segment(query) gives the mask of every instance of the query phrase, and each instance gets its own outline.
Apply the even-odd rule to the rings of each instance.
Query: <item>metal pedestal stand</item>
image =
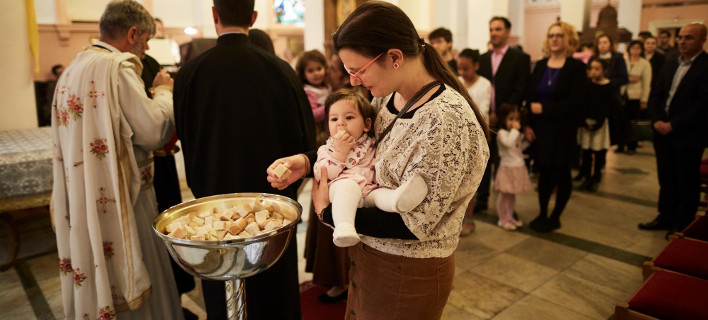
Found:
[[[279,195],[247,193],[214,196],[192,200],[173,207],[160,214],[153,222],[153,230],[164,242],[173,259],[187,272],[202,279],[225,281],[227,309],[227,319],[246,320],[245,278],[261,273],[277,262],[294,236],[296,226],[302,212],[302,207],[293,200]],[[215,208],[221,212],[231,207],[254,201],[256,199],[276,204],[283,216],[292,218],[291,223],[276,230],[248,238],[218,241],[189,240],[173,238],[163,233],[167,225],[177,218],[195,212],[201,212]]]

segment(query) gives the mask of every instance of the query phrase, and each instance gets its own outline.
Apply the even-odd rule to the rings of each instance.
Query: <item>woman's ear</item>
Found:
[[[387,57],[391,59],[390,64],[392,64],[396,63],[399,65],[403,65],[404,55],[400,49],[389,49],[386,55]]]
[[[365,124],[364,132],[367,133],[371,130],[372,124],[372,120],[371,118],[367,118],[364,120]]]

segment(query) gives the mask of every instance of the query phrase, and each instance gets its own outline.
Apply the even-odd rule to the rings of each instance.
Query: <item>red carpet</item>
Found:
[[[311,281],[307,281],[300,284],[300,298],[303,320],[340,320],[344,319],[346,308],[346,299],[333,304],[323,304],[317,299],[319,295],[327,291],[326,287],[314,284]]]

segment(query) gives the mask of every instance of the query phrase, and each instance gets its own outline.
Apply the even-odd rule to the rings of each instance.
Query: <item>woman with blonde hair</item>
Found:
[[[559,219],[571,195],[571,168],[574,158],[576,143],[576,132],[581,120],[581,106],[587,80],[584,62],[571,58],[579,43],[575,28],[564,22],[556,21],[548,29],[546,39],[543,46],[543,50],[546,57],[536,63],[528,89],[527,100],[527,108],[530,112],[527,121],[526,138],[536,144],[535,162],[539,170],[538,190],[539,194],[540,213],[530,224],[531,228],[538,232],[550,232],[561,227]],[[548,205],[551,194],[557,186],[556,204],[549,218],[548,214]]]

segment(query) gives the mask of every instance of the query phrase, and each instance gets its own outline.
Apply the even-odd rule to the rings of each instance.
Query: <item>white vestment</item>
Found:
[[[153,233],[152,222],[158,213],[152,181],[153,167],[151,150],[157,149],[169,140],[174,130],[174,119],[171,90],[164,88],[155,88],[154,100],[147,98],[141,78],[142,65],[138,57],[130,53],[122,53],[114,47],[99,41],[97,45],[80,53],[62,75],[57,84],[52,107],[52,125],[54,144],[54,158],[53,221],[56,230],[64,312],[66,319],[170,319],[182,319],[183,315],[167,252],[161,240]]]

